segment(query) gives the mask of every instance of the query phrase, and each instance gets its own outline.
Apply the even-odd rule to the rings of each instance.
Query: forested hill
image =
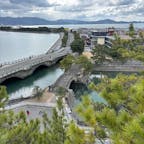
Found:
[[[97,21],[88,21],[72,20],[63,19],[57,20],[53,20],[53,21],[40,18],[34,17],[16,17],[18,18],[14,17],[16,18],[12,17],[0,17],[0,25],[56,25],[71,24],[110,24],[125,23],[131,23],[132,22],[121,21],[115,21],[110,19],[106,19]],[[133,24],[134,23],[140,23],[140,21],[132,21]]]

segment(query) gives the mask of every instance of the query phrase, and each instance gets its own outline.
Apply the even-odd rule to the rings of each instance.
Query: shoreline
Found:
[[[23,33],[27,33],[40,34],[59,34],[59,32],[55,33],[57,32],[43,32],[29,31],[21,31],[7,30],[2,30],[0,29],[1,32],[12,32]]]
[[[41,103],[51,102],[52,98],[54,98],[54,93],[50,92],[48,89],[48,87],[47,87],[43,89],[42,90],[42,95],[39,97],[36,96],[36,92],[34,95],[34,92],[33,94],[34,90],[33,88],[33,92],[28,96],[26,97],[20,97],[13,99],[8,99],[7,106],[9,106],[17,104],[21,102],[43,102]]]
[[[58,34],[59,35],[57,40],[52,44],[48,50],[44,53],[43,54],[47,54],[51,51],[52,51],[57,47],[59,46],[60,49],[61,45],[62,41],[61,43],[63,37],[63,33],[46,33],[49,34]],[[26,57],[23,59],[19,59],[12,61],[5,62],[4,64],[2,63],[0,63],[0,68],[1,68],[10,64],[13,64],[15,62],[22,61],[26,59],[29,59],[31,57],[32,59],[33,56],[28,56],[30,57]],[[5,32],[14,32],[12,31],[6,31],[0,30],[0,31]],[[36,57],[40,55],[42,54],[38,54],[39,55],[34,55],[35,58]],[[39,34],[45,34],[43,33],[36,33]],[[22,32],[22,33],[27,33],[27,32]],[[18,30],[17,32],[21,33]],[[30,33],[32,32],[28,32],[29,33]]]
[[[54,28],[50,28],[45,26],[35,27],[37,28],[27,27],[22,27],[14,28],[11,26],[0,26],[0,31],[11,32],[20,32],[33,33],[37,33],[42,34],[46,33],[44,34],[53,33],[58,33],[65,32],[65,28],[64,27]]]

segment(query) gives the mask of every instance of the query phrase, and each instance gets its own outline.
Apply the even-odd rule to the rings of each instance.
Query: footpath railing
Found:
[[[38,55],[33,55],[19,59],[13,61],[9,61],[1,63],[0,64],[0,68],[4,66],[16,64],[20,62],[21,62],[25,61],[29,59],[41,57],[43,55],[47,54],[53,50],[56,49],[57,51],[59,47],[60,49],[61,45],[61,40],[63,36],[63,33],[60,33],[59,36],[58,40],[52,45],[46,53]]]

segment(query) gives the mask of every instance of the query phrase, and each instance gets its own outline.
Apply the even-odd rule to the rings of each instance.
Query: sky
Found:
[[[118,21],[144,21],[144,0],[0,0],[0,16],[3,17],[7,16],[14,17],[38,17],[43,18],[48,20],[65,19],[72,19],[81,20],[92,21],[106,19],[112,19]]]

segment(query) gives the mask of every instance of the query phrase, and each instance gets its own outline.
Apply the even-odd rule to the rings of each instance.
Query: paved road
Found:
[[[66,46],[69,47],[73,41],[74,40],[74,36],[73,33],[69,32],[68,33],[68,38]]]
[[[5,107],[6,110],[10,110],[14,111],[15,114],[17,114],[22,111],[25,112],[25,113],[27,117],[27,121],[29,122],[31,120],[38,118],[40,121],[40,131],[43,131],[44,129],[42,121],[43,119],[43,114],[46,114],[50,120],[52,117],[53,112],[53,108],[57,107],[56,106],[56,103],[44,103],[28,102],[20,102],[20,103],[13,105]],[[27,115],[27,110],[30,113],[28,114]]]

